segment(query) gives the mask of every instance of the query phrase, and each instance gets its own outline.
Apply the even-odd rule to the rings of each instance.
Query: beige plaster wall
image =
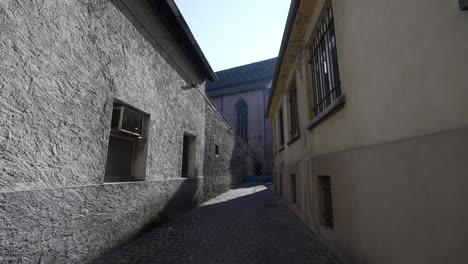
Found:
[[[309,143],[314,155],[344,150],[350,148],[399,140],[467,126],[468,118],[466,107],[468,103],[468,49],[468,14],[459,10],[458,1],[420,0],[377,1],[373,0],[359,1],[343,0],[333,2],[342,88],[347,100],[345,109],[314,129],[310,134]],[[325,136],[333,132],[333,140],[320,140]],[[299,70],[308,73],[307,63]],[[309,33],[304,39],[309,40]],[[318,14],[319,7],[314,13]]]
[[[300,138],[276,154],[274,172],[278,191],[278,174],[283,173],[283,197],[293,211],[336,251],[345,263],[425,263],[466,263],[468,259],[468,211],[465,203],[468,199],[468,172],[468,106],[468,13],[459,10],[457,1],[420,0],[406,1],[365,0],[361,1],[343,0],[333,2],[342,88],[346,98],[346,104],[342,109],[309,131],[304,129],[312,118],[308,111],[307,89],[309,74],[307,47],[313,25],[309,25],[302,51],[297,54],[295,72],[291,69],[290,78],[296,78],[298,89],[299,119],[301,130]],[[318,194],[317,178],[321,175],[331,176],[335,228],[331,230],[320,224],[321,215],[318,209]],[[290,174],[295,174],[298,197],[296,205],[291,203]],[[287,99],[284,95],[282,100],[285,129],[285,142],[288,142],[288,126]],[[314,24],[326,1],[319,1],[310,22]]]
[[[468,150],[468,128],[459,130],[382,145],[356,149],[321,157],[316,159],[296,162],[286,162],[282,168],[277,163],[276,172],[283,174],[283,196],[290,206],[310,228],[317,232],[347,263],[424,264],[448,263],[463,264],[468,260],[468,210],[466,206],[468,182],[466,177]],[[320,214],[318,208],[317,175],[327,175],[331,176],[334,222],[334,230],[320,225]],[[298,200],[295,205],[290,202],[290,184],[289,177],[292,173],[296,174]]]

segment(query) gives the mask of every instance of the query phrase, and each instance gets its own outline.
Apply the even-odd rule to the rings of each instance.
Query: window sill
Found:
[[[300,133],[298,133],[294,135],[291,137],[287,143],[288,146],[295,142],[296,141],[300,138]]]
[[[310,121],[306,128],[308,130],[310,130],[316,126],[321,122],[323,121],[331,115],[335,113],[342,108],[345,103],[345,95],[342,95],[339,97],[323,111],[313,119]]]

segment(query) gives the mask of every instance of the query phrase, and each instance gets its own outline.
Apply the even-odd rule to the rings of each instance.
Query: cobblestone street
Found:
[[[202,206],[175,220],[151,231],[138,239],[127,244],[99,259],[94,263],[110,263],[114,264],[125,263],[233,263],[310,263],[314,264],[337,263],[326,247],[283,205],[276,201],[271,190],[262,185],[260,186],[247,186],[229,192],[209,201]]]

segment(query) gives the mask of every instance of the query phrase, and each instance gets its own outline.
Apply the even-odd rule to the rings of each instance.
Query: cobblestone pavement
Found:
[[[229,264],[234,263],[251,264],[288,263],[309,263],[314,264],[337,263],[328,250],[285,206],[276,201],[271,190],[262,185],[260,186],[247,186],[231,191],[205,203],[200,207],[173,221],[153,230],[136,240],[131,242],[108,254],[94,263],[109,263],[113,264],[134,263],[192,263],[196,264],[215,263]]]

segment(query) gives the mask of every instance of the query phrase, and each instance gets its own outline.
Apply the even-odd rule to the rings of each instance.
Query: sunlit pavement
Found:
[[[110,263],[114,264],[127,263],[227,263],[315,263],[337,263],[327,248],[294,216],[292,212],[274,198],[272,191],[264,185],[247,186],[231,191],[205,203],[200,207],[173,221],[151,231],[138,239],[127,244],[99,259],[94,263]]]

